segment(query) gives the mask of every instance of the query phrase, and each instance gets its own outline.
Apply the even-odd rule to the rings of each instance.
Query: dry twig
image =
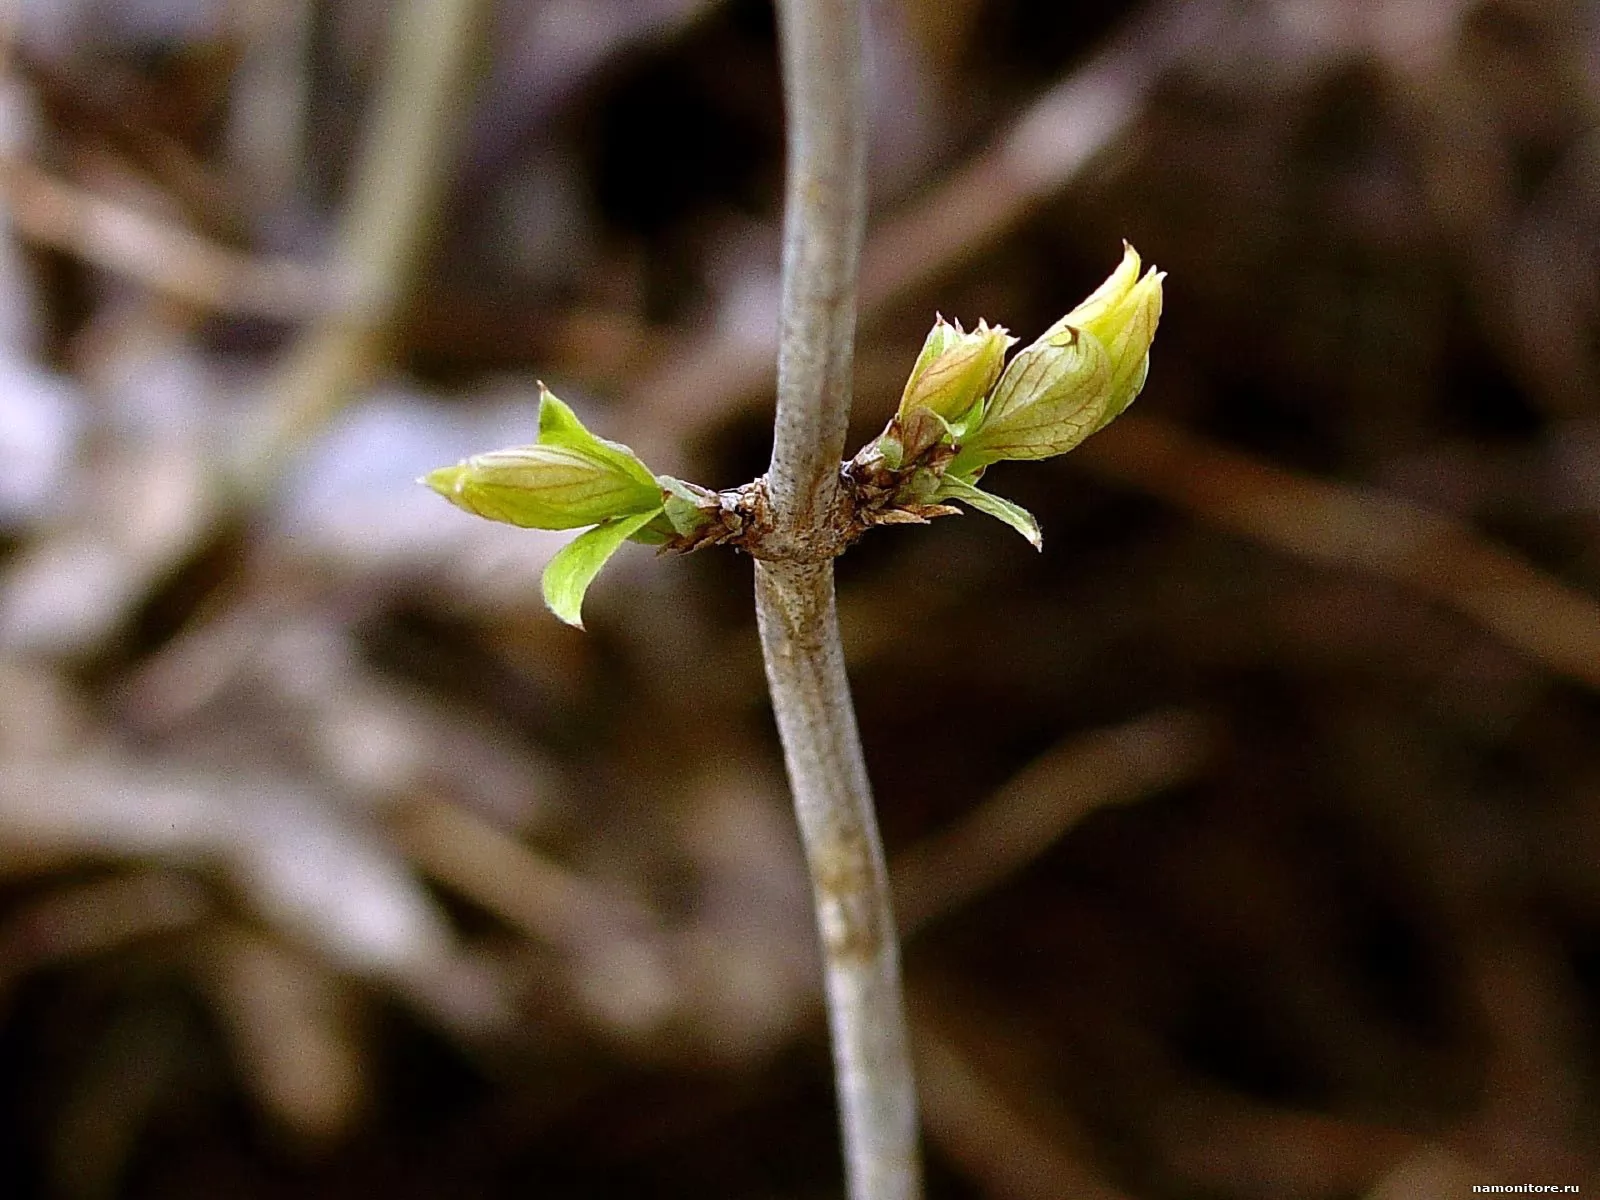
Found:
[[[1077,452],[1076,461],[1096,474],[1130,484],[1185,508],[1214,524],[1307,559],[1364,571],[1400,582],[1451,606],[1558,674],[1600,688],[1600,603],[1551,577],[1449,517],[1381,492],[1309,478],[1222,446],[1153,416],[1131,415]]]
[[[487,7],[483,0],[408,0],[395,11],[390,52],[330,273],[346,304],[310,329],[291,350],[268,389],[267,430],[241,467],[247,486],[272,477],[283,457],[343,407],[353,391],[366,382],[379,360],[408,283],[425,246],[448,173],[452,137],[463,110],[473,51]]]
[[[895,909],[907,935],[943,914],[961,907],[1040,855],[1092,811],[1117,804],[1130,803],[1195,776],[1209,755],[1211,740],[1202,720],[1187,711],[1158,712],[1126,725],[1076,736],[1035,760],[953,828],[936,833],[895,858],[893,866]]]
[[[311,316],[330,305],[323,275],[314,268],[291,259],[256,256],[229,249],[195,233],[68,184],[26,162],[12,158],[0,167],[0,180],[9,214],[25,237],[67,251],[96,266],[137,280],[161,294],[217,311],[290,320]]]

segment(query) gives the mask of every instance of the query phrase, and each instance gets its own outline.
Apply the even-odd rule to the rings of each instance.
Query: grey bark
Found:
[[[861,12],[858,0],[777,0],[788,119],[788,152],[777,407],[773,456],[766,480],[773,535],[756,566],[756,605],[766,671],[815,897],[850,1197],[854,1200],[912,1200],[920,1194],[916,1106],[885,864],[839,639],[833,577],[839,473],[849,413],[857,272],[865,209],[865,146]]]

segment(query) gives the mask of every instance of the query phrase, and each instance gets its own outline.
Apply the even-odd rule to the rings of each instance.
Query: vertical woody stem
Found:
[[[756,606],[767,676],[813,885],[825,970],[825,986],[851,1200],[912,1200],[920,1194],[916,1108],[885,865],[838,635],[831,554],[838,541],[830,536],[849,411],[857,270],[865,210],[865,131],[860,0],[777,0],[788,122],[788,153],[777,408],[773,456],[766,480],[775,540],[789,552],[756,563]]]
[[[896,939],[889,905],[885,868],[838,638],[831,563],[756,563],[757,610],[768,679],[811,876],[819,929],[850,1200],[912,1200],[920,1194],[915,1094],[907,1043]]]

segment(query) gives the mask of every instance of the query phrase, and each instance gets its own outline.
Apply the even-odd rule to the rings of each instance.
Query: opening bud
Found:
[[[663,490],[641,461],[625,446],[596,437],[583,427],[569,408],[541,385],[540,430],[537,443],[476,454],[454,466],[434,470],[420,480],[452,503],[473,514],[517,526],[557,530],[593,525],[617,517],[660,510]]]
[[[904,425],[918,408],[924,408],[947,422],[956,422],[989,392],[1000,375],[1007,350],[1016,342],[1003,327],[991,327],[981,319],[976,329],[969,333],[939,316],[927,337],[906,384],[896,415]]]
[[[1094,293],[1013,358],[990,396],[975,429],[965,440],[951,470],[964,475],[1002,459],[1041,459],[1069,451],[1120,414],[1137,396],[1147,376],[1149,351],[1161,313],[1163,273],[1152,268],[1142,275],[1138,252],[1125,242],[1122,263]]]

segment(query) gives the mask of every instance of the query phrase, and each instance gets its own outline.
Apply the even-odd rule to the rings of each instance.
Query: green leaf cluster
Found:
[[[581,603],[589,585],[625,540],[662,542],[667,533],[659,527],[670,494],[629,447],[597,437],[584,427],[570,408],[541,384],[538,441],[532,444],[477,454],[454,466],[434,470],[420,480],[454,504],[475,515],[521,527],[559,530],[594,526],[554,555],[543,573],[543,592],[546,603],[562,621],[581,628]]]
[[[1163,272],[1143,269],[1138,253],[1125,242],[1122,262],[1097,290],[1006,363],[1006,355],[1018,339],[982,320],[970,333],[938,316],[910,372],[897,411],[882,435],[862,450],[846,470],[861,468],[879,500],[890,504],[877,521],[920,520],[952,512],[951,500],[1002,521],[1040,548],[1039,524],[1025,509],[977,486],[987,468],[997,461],[1041,459],[1068,452],[1123,412],[1139,394],[1148,373],[1150,347],[1161,315]],[[481,454],[429,473],[422,481],[466,512],[526,528],[587,529],[552,558],[543,575],[543,598],[559,619],[581,628],[581,604],[589,585],[625,540],[690,548],[702,543],[719,507],[717,493],[670,477],[654,475],[629,447],[593,435],[542,383],[537,442]]]
[[[963,336],[938,319],[917,363],[896,417],[879,445],[894,467],[907,463],[930,418],[936,418],[941,430],[921,452],[941,449],[948,454],[933,501],[954,500],[1006,522],[1038,548],[1041,544],[1037,522],[1025,510],[979,489],[976,484],[988,466],[1003,460],[1037,460],[1068,452],[1123,413],[1141,391],[1148,372],[1150,348],[1161,313],[1163,272],[1143,270],[1138,252],[1124,242],[1124,257],[1115,271],[1094,293],[1012,358],[1003,371],[987,357],[1013,340],[980,324],[978,333]],[[915,407],[913,384],[940,375],[942,362],[951,364],[943,375],[963,382],[988,378],[989,383],[974,400],[952,388],[938,395],[946,402]],[[920,384],[915,395],[932,394]]]

